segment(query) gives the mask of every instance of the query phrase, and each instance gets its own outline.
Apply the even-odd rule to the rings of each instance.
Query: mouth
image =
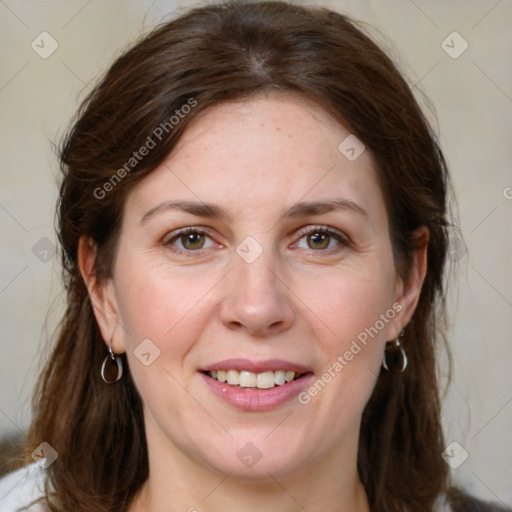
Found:
[[[212,370],[202,371],[202,373],[215,380],[221,383],[225,383],[235,388],[257,389],[264,390],[271,389],[275,387],[282,386],[288,383],[296,381],[302,378],[310,372],[298,372],[287,370],[256,372],[232,369],[226,370]]]
[[[280,359],[276,359],[261,361],[255,361],[247,359],[226,359],[199,369],[199,371],[216,381],[237,388],[248,388],[264,390],[286,385],[302,378],[306,375],[312,373],[311,369],[303,365]]]
[[[227,359],[198,369],[199,374],[213,395],[234,408],[244,411],[264,411],[279,407],[291,402],[300,392],[314,381],[314,374],[311,368],[288,361],[275,359],[263,361],[254,361],[247,359]]]

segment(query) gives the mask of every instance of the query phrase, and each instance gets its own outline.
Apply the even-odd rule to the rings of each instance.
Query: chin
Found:
[[[228,446],[221,448],[217,456],[212,457],[211,449],[207,454],[203,454],[203,460],[217,471],[223,474],[230,474],[230,478],[248,479],[254,482],[259,481],[270,481],[274,482],[274,478],[278,479],[290,476],[300,471],[300,467],[306,467],[304,443],[292,443],[284,440],[282,436],[278,436],[274,439],[266,438],[272,429],[265,429],[253,435],[236,436]]]

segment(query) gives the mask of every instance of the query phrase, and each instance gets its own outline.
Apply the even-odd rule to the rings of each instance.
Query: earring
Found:
[[[388,342],[383,355],[382,366],[388,372],[394,374],[400,374],[404,372],[407,366],[408,362],[406,353],[401,344],[399,339],[404,333],[403,329],[400,329],[396,339],[394,342]]]
[[[108,384],[112,384],[119,381],[123,374],[123,365],[120,357],[118,357],[113,353],[110,339],[109,346],[109,353],[106,357],[102,364],[100,373],[102,378],[104,382]],[[106,371],[109,376],[112,376],[112,369],[115,361],[117,368],[116,379],[112,380],[107,379],[106,375]],[[107,370],[107,362],[110,368]]]

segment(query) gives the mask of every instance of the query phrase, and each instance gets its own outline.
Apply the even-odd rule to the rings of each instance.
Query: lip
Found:
[[[276,371],[280,370],[289,371],[293,371],[296,373],[307,373],[312,372],[312,369],[302,365],[288,361],[276,359],[260,361],[253,361],[246,359],[228,359],[204,367],[199,369],[200,372],[224,370],[228,370],[249,371],[255,373],[261,373],[267,371]]]
[[[296,380],[265,390],[242,388],[236,388],[226,383],[222,383],[204,373],[199,373],[212,392],[218,397],[230,405],[238,409],[245,411],[262,411],[272,409],[280,406],[291,400],[301,392],[305,388],[310,385],[314,377],[314,373],[308,372]]]

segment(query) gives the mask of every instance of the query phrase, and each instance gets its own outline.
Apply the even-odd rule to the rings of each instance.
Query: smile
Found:
[[[278,370],[276,371],[267,371],[259,373],[248,371],[242,371],[232,369],[226,370],[210,371],[206,372],[207,375],[221,383],[226,383],[233,387],[246,388],[269,389],[280,386],[298,379],[304,374],[297,373],[293,371]]]
[[[315,378],[312,372],[299,374],[294,372],[285,372],[281,370],[256,373],[247,371],[227,370],[216,370],[214,371],[200,371],[199,374],[213,395],[232,407],[244,411],[263,411],[276,408],[289,402],[310,385]],[[267,385],[267,388],[258,387],[258,378],[261,385]],[[219,379],[219,372],[222,379],[225,377],[226,381],[222,382]],[[279,383],[283,381],[284,372],[284,383],[276,385],[276,378]],[[228,376],[233,385],[228,382]]]

